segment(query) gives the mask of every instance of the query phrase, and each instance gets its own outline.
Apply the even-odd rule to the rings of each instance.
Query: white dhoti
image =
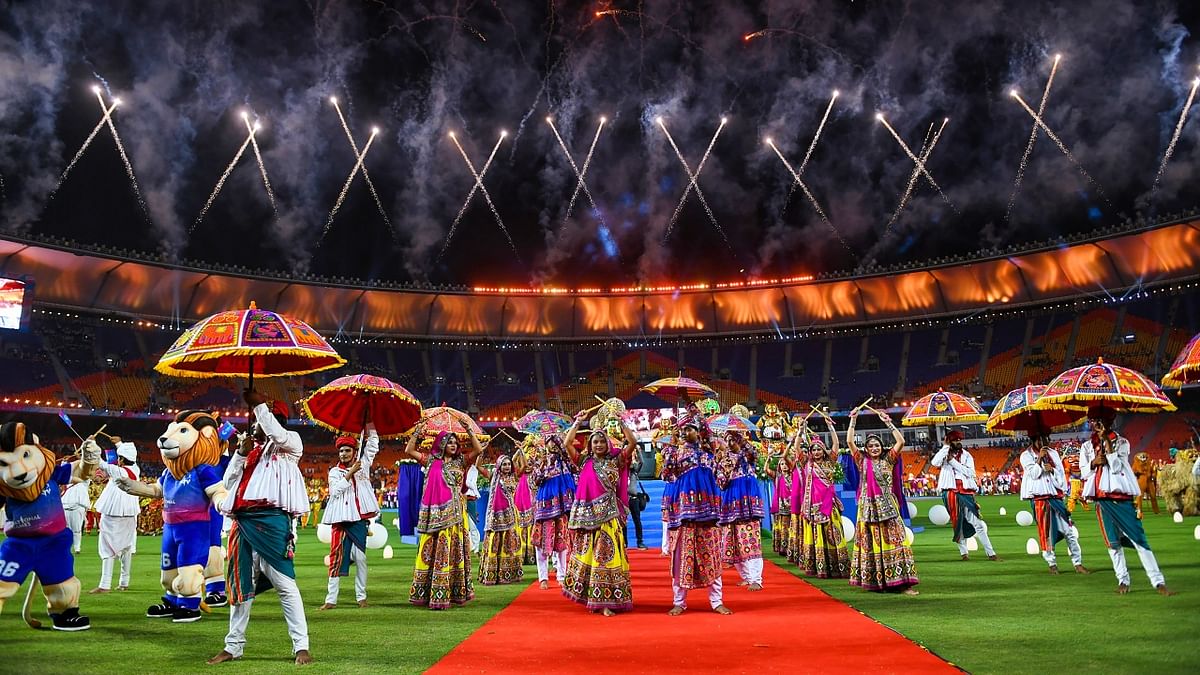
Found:
[[[114,561],[119,559],[121,564],[119,587],[128,588],[131,576],[131,560],[136,541],[136,516],[117,516],[103,515],[101,519],[98,551],[102,560],[102,570],[98,586],[103,589],[111,589]]]
[[[82,537],[86,516],[86,508],[64,508],[64,511],[68,527],[73,533],[73,550],[77,555],[81,550]]]

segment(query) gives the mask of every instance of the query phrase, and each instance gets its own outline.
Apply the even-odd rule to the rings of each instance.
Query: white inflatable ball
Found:
[[[1018,525],[1023,526],[1029,526],[1033,524],[1034,520],[1033,516],[1029,511],[1021,510],[1016,514],[1015,519]]]
[[[1027,554],[1032,555],[1037,555],[1040,551],[1040,546],[1037,540],[1033,538],[1027,540],[1026,546],[1026,550]]]
[[[919,513],[918,509],[915,503],[911,501],[907,502],[907,506],[909,513],[910,518],[915,518]]]
[[[1003,516],[1007,515],[1007,509],[1004,507],[1000,507],[999,511],[999,515]]]
[[[975,537],[971,537],[966,540],[966,546],[968,551],[979,551],[979,546],[978,542]]]
[[[328,567],[330,563],[330,556],[326,554],[323,558],[323,563],[325,567]]]
[[[850,542],[855,539],[855,523],[845,516],[841,516],[841,523],[844,541]]]
[[[398,518],[394,518],[392,521],[392,526],[398,528],[399,528],[399,522]]]
[[[911,546],[914,540],[915,536],[913,532],[910,528],[906,527],[905,528],[904,544]]]
[[[326,544],[331,543],[332,537],[332,527],[327,524],[319,524],[317,528],[317,537],[319,541]]]
[[[386,528],[377,523],[373,522],[369,525],[366,541],[367,549],[381,549],[387,544],[388,534]]]
[[[930,508],[928,514],[928,518],[933,525],[942,526],[947,525],[950,520],[949,512],[944,505],[938,504]]]
[[[383,548],[383,559],[390,559],[394,558],[394,550],[392,546],[388,545]]]
[[[1200,540],[1200,525],[1197,525],[1194,531],[1194,536],[1196,540]]]
[[[1184,523],[1184,518],[1182,512],[1176,511],[1173,515],[1173,519],[1175,523]]]

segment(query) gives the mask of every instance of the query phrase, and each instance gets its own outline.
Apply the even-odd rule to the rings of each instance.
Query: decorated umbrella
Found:
[[[1080,406],[1108,408],[1117,412],[1135,413],[1148,412],[1170,412],[1177,409],[1154,382],[1138,371],[1107,363],[1100,357],[1096,363],[1067,370],[1053,379],[1033,405],[1038,410],[1060,409]]]
[[[301,375],[339,367],[347,363],[316,331],[303,321],[270,311],[258,309],[252,301],[248,309],[224,311],[203,319],[187,329],[163,355],[154,368],[159,372],[170,376],[204,378],[209,377],[248,376],[251,389],[254,376],[265,377]]]
[[[426,408],[421,414],[421,421],[425,426],[425,434],[431,437],[443,432],[455,433],[461,440],[466,440],[471,430],[482,441],[489,438],[483,431],[479,424],[465,413],[456,409],[445,406]]]
[[[306,416],[320,426],[336,432],[359,433],[366,427],[364,421],[368,414],[379,435],[384,438],[395,438],[410,430],[421,417],[422,406],[409,391],[388,379],[372,375],[362,374],[339,378],[322,387],[300,403]]]
[[[692,399],[714,398],[718,396],[717,392],[693,379],[680,376],[659,379],[644,386],[640,390],[665,399],[681,399],[685,394]]]
[[[907,426],[933,425],[940,423],[962,423],[985,422],[989,417],[975,401],[965,396],[952,392],[940,390],[922,397],[915,402],[902,418],[902,425]]]
[[[1086,406],[1065,406],[1061,409],[1047,410],[1034,409],[1033,403],[1038,400],[1046,389],[1046,385],[1028,385],[1012,391],[1000,398],[985,424],[986,429],[991,432],[1014,434],[1018,431],[1024,431],[1033,434],[1040,434],[1072,426],[1086,415]]]
[[[716,432],[734,431],[749,434],[753,434],[757,432],[757,428],[754,423],[745,417],[731,412],[723,414],[711,416],[708,420],[709,428]]]
[[[1196,334],[1188,343],[1176,358],[1169,371],[1163,378],[1162,387],[1175,387],[1181,389],[1184,385],[1200,382],[1200,334]]]
[[[514,422],[514,428],[521,432],[529,434],[536,434],[540,436],[549,436],[565,432],[571,425],[573,421],[571,417],[562,413],[551,411],[544,411],[532,410]]]

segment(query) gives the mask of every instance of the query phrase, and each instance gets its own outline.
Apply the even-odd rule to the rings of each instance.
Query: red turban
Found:
[[[337,437],[335,444],[335,448],[350,447],[357,448],[358,444],[358,440],[353,436],[346,434]]]

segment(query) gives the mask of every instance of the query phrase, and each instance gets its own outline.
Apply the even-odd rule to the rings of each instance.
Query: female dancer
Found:
[[[722,531],[718,523],[721,516],[721,494],[714,473],[716,442],[710,437],[703,415],[691,402],[678,423],[681,438],[664,449],[664,477],[674,477],[675,487],[663,496],[663,510],[670,531],[673,608],[667,613],[674,617],[686,611],[686,591],[691,589],[708,587],[710,607],[718,614],[733,614],[723,603],[722,566],[724,549]]]
[[[514,498],[514,504],[517,511],[518,524],[521,540],[521,565],[535,565],[534,547],[531,540],[534,521],[534,505],[533,494],[530,483],[530,470],[540,451],[540,447],[544,443],[538,434],[528,434],[525,439],[522,448],[518,450],[514,456],[514,469],[519,477]]]
[[[757,460],[757,451],[744,434],[729,430],[725,436],[725,444],[718,456],[717,481],[722,487],[722,508],[720,524],[724,530],[725,547],[724,562],[733,565],[750,591],[762,591],[763,564],[761,540],[761,521],[764,515],[762,499],[755,471]]]
[[[506,584],[519,582],[523,576],[521,551],[522,545],[516,505],[516,494],[519,489],[516,464],[523,462],[501,454],[490,472],[485,467],[479,467],[481,475],[490,479],[491,490],[487,508],[484,537],[481,545],[479,577],[480,583],[486,585]]]
[[[847,435],[847,443],[860,471],[855,547],[850,563],[850,584],[872,591],[900,591],[907,595],[917,595],[918,591],[912,587],[919,583],[911,548],[905,542],[905,530],[897,502],[892,490],[893,468],[904,445],[904,438],[886,413],[874,411],[892,433],[894,444],[885,452],[880,435],[867,434],[865,452],[858,447],[855,441],[855,429],[858,413],[856,408],[851,414]]]
[[[794,446],[785,449],[778,459],[774,470],[769,463],[766,469],[768,476],[774,478],[774,493],[771,505],[773,549],[776,554],[788,557],[793,526],[792,501],[796,472],[795,453]]]
[[[564,596],[606,616],[632,609],[632,590],[623,529],[625,512],[620,505],[619,494],[622,466],[627,464],[636,447],[636,439],[630,429],[621,421],[625,444],[622,448],[614,448],[605,429],[594,430],[588,437],[586,457],[581,457],[574,444],[579,425],[587,416],[581,411],[566,433],[563,443],[573,463],[581,465],[577,490],[570,514],[569,524],[573,537],[573,548],[562,587]]]
[[[818,436],[810,438],[808,452],[802,456],[801,487],[796,491],[800,496],[799,510],[801,531],[798,563],[804,575],[822,578],[844,578],[849,576],[850,561],[841,526],[842,504],[836,495],[835,478],[839,468],[837,457],[839,449],[839,439],[831,418],[823,411],[818,411],[824,419],[832,437],[832,447],[828,449]]]
[[[466,603],[474,597],[470,560],[471,548],[466,521],[467,517],[463,495],[465,470],[484,449],[472,429],[468,428],[471,447],[464,453],[460,451],[458,438],[454,433],[442,431],[434,439],[428,456],[418,450],[418,442],[424,435],[424,424],[420,424],[411,434],[404,453],[428,467],[416,529],[419,535],[414,575],[409,598],[410,603],[436,610]]]
[[[532,541],[534,546],[540,589],[549,589],[549,556],[554,555],[556,559],[556,577],[561,584],[566,573],[568,552],[570,548],[568,521],[576,490],[576,483],[561,439],[556,436],[549,436],[545,448],[534,461],[531,473],[536,495]]]

